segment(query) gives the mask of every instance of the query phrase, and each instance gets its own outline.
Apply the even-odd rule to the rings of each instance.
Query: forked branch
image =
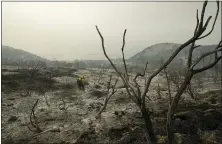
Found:
[[[107,91],[107,95],[104,102],[103,106],[98,113],[95,118],[97,119],[100,118],[102,112],[105,110],[109,100],[110,100],[110,99],[117,91],[116,85],[118,81],[118,78],[116,79],[114,85],[111,85],[112,77],[112,75],[110,75],[110,78],[108,84]],[[109,91],[111,87],[112,91],[110,94]]]
[[[118,75],[122,80],[126,88],[127,92],[129,95],[134,101],[135,102],[138,104],[139,100],[136,94],[134,89],[130,83],[129,83],[127,79],[128,75],[127,75],[126,79],[122,74],[116,67],[112,61],[109,57],[106,52],[104,43],[104,39],[102,35],[97,26],[96,27],[97,31],[101,39],[102,43],[102,47],[105,57],[107,58],[111,65],[114,69]],[[126,30],[125,29],[123,39],[125,39]],[[122,50],[124,50],[125,43],[124,45],[123,43]],[[131,93],[132,91],[132,95]],[[124,60],[125,62],[125,59]]]
[[[191,39],[190,44],[192,44],[190,49],[189,52],[187,69],[184,80],[183,81],[174,97],[171,105],[168,111],[167,118],[167,127],[168,143],[170,144],[175,143],[174,135],[173,130],[173,116],[175,112],[181,96],[188,86],[188,90],[189,88],[192,77],[196,74],[200,72],[202,72],[216,65],[218,61],[222,58],[222,56],[218,57],[216,53],[220,50],[217,46],[216,49],[212,52],[211,52],[201,55],[199,59],[192,65],[192,55],[194,48],[195,42],[207,36],[213,31],[216,20],[218,15],[219,9],[219,1],[217,1],[217,10],[216,15],[212,28],[210,32],[203,36],[202,35],[205,31],[207,27],[212,16],[208,17],[208,18],[204,25],[203,22],[204,17],[205,13],[205,10],[207,5],[207,1],[205,1],[203,5],[200,22],[199,23],[198,12],[197,10],[197,25],[195,30],[194,35]],[[211,54],[215,54],[215,60],[211,63],[208,65],[201,68],[195,70],[193,69],[196,64],[200,62],[200,60],[209,55]],[[221,41],[219,44],[220,45]]]
[[[214,29],[218,16],[219,12],[219,1],[217,0],[217,10],[215,18],[211,29],[207,34],[203,36],[198,38],[199,39],[205,38],[206,37],[210,35]],[[212,16],[210,16],[207,21],[204,27],[206,29],[207,26]],[[207,4],[207,0],[205,3]],[[204,5],[205,7],[207,6],[205,5]],[[204,14],[205,13],[201,14],[204,15]],[[205,11],[205,8],[204,9]]]
[[[219,1],[217,0],[217,10],[216,15],[211,31],[207,34],[203,36],[201,36],[205,31],[207,26],[208,26],[210,20],[212,16],[208,17],[208,18],[205,24],[203,25],[204,16],[205,14],[205,10],[207,5],[207,1],[204,2],[202,10],[200,22],[199,23],[198,12],[197,10],[197,23],[196,28],[194,34],[195,35],[186,42],[177,48],[175,51],[167,61],[157,70],[149,77],[147,83],[144,93],[143,92],[142,99],[144,103],[145,101],[145,97],[147,92],[148,92],[150,84],[153,78],[161,72],[164,68],[171,63],[173,59],[177,56],[180,51],[182,50],[187,46],[191,44],[193,45],[192,49],[193,49],[195,41],[196,41],[205,37],[212,33],[214,26],[216,22],[219,10]],[[215,65],[213,62],[212,65],[210,65],[204,69],[202,70],[204,70]],[[188,59],[192,59],[192,56],[189,55],[190,58]],[[219,61],[217,58],[217,62],[215,61],[216,64]],[[199,69],[198,71],[200,71]],[[189,64],[188,65],[189,67]]]
[[[134,76],[133,81],[137,89],[138,96],[140,101],[141,101],[141,92],[139,84],[137,83],[137,79],[140,75],[140,77],[145,77],[146,72],[148,63],[147,61],[146,63],[143,74],[139,73],[137,73],[135,77]]]
[[[191,67],[190,69],[191,69],[195,72],[193,73],[198,73],[210,68],[214,66],[216,62],[217,63],[221,58],[221,56],[218,57],[218,52],[221,52],[222,50],[222,39],[214,50],[206,53],[200,56]],[[206,57],[210,55],[211,55],[214,54],[215,56],[215,58],[213,62],[206,66],[202,68],[194,70],[194,67],[202,60]]]
[[[37,117],[35,115],[35,107],[37,106],[39,99],[37,99],[32,108],[32,110],[30,116],[30,123],[34,129],[31,129],[28,125],[28,128],[30,131],[39,133],[43,131],[42,130],[39,126],[38,124]]]

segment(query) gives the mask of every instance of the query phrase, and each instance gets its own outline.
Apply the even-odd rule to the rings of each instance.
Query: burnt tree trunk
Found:
[[[141,111],[145,124],[146,127],[146,131],[149,137],[149,143],[152,144],[156,144],[157,142],[156,136],[154,132],[153,126],[151,120],[150,114],[144,106],[142,106]]]
[[[105,110],[109,100],[110,99],[112,95],[108,95],[110,96],[106,97],[103,107],[102,107],[96,116],[96,118],[99,118],[100,117],[102,112]]]
[[[179,102],[179,100],[181,96],[186,89],[188,85],[189,85],[193,75],[192,71],[188,72],[186,76],[184,81],[178,90],[170,106],[169,105],[169,109],[167,115],[167,122],[166,127],[168,140],[168,144],[176,144],[176,142],[174,136],[174,128],[173,117],[175,113],[177,106]]]

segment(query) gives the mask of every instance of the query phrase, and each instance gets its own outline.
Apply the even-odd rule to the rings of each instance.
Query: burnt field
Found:
[[[2,143],[5,144],[97,144],[115,144],[119,143],[132,144],[140,144],[147,143],[147,136],[145,135],[144,122],[143,118],[138,107],[127,94],[126,89],[120,79],[117,82],[117,76],[113,70],[103,69],[93,69],[77,70],[69,68],[48,68],[40,69],[28,68],[2,67]],[[180,101],[174,117],[175,124],[174,131],[177,142],[189,144],[193,143],[210,144],[216,144],[221,142],[222,113],[221,98],[221,85],[220,76],[216,79],[210,75],[206,74],[198,77],[192,81],[191,90],[184,92]],[[150,89],[146,98],[146,102],[151,112],[151,118],[157,138],[158,144],[167,144],[166,119],[168,108],[168,89],[166,80],[163,73],[153,79]],[[85,91],[80,91],[76,83],[77,75],[85,75],[87,82],[85,86]],[[171,93],[174,94],[177,90],[176,82],[171,82]],[[144,88],[144,78],[138,78],[138,83],[143,90]],[[115,86],[108,91],[109,82]],[[130,71],[130,76],[134,77],[136,73]],[[176,79],[174,74],[171,79]],[[149,71],[145,74],[149,75]],[[72,75],[74,71],[76,75]]]

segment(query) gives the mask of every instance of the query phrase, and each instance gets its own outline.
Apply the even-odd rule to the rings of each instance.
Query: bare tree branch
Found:
[[[194,33],[194,37],[196,35],[199,25],[199,18],[198,14],[198,10],[197,8],[196,16],[197,22],[196,27]]]
[[[139,100],[138,97],[137,97],[135,92],[133,88],[128,82],[129,81],[125,79],[125,78],[116,67],[112,61],[107,54],[105,48],[104,43],[104,39],[97,26],[96,27],[97,31],[101,39],[102,43],[102,47],[105,57],[107,58],[111,65],[122,80],[124,83],[124,84],[126,87],[127,92],[132,99],[138,104],[139,104]],[[133,95],[131,93],[132,91]],[[130,87],[130,91],[129,89]],[[136,102],[135,100],[136,98]]]
[[[218,52],[218,50],[215,50],[204,54],[196,60],[194,64],[191,66],[191,70],[192,69],[204,58],[212,54],[214,54]],[[218,57],[215,57],[215,59],[218,59]],[[222,51],[221,49],[220,51]]]
[[[126,89],[126,90],[128,94],[136,104],[137,104],[141,111],[145,122],[146,124],[146,130],[149,135],[150,141],[151,141],[155,143],[156,143],[156,139],[150,117],[150,113],[149,112],[145,106],[145,105],[146,104],[142,105],[142,101],[140,96],[137,95],[132,85],[129,83],[128,78],[129,78],[127,74],[125,77],[119,72],[119,71],[113,63],[106,53],[104,44],[104,40],[97,26],[96,27],[97,31],[100,36],[102,43],[102,47],[104,54],[110,63],[111,65],[122,80],[125,85]]]
[[[30,117],[30,121],[31,125],[36,129],[32,130],[28,125],[28,129],[31,131],[39,133],[42,132],[42,128],[41,130],[40,128],[37,121],[37,117],[35,115],[35,107],[37,106],[39,99],[37,99],[34,105],[33,105]]]
[[[109,78],[107,89],[107,93],[108,93],[111,87],[112,73]]]
[[[118,81],[119,77],[117,78],[114,84],[114,85],[111,86],[111,81],[112,75],[110,75],[109,86],[107,87],[107,91],[108,93],[111,87],[112,89],[112,91],[109,95],[109,92],[105,99],[103,106],[100,110],[96,116],[97,120],[101,115],[101,113],[105,110],[109,100],[113,95],[117,92],[116,85]]]
[[[218,57],[218,58],[214,60],[215,61],[210,64],[204,67],[199,69],[193,70],[193,73],[196,74],[204,71],[211,68],[216,65],[219,61],[220,60],[222,59],[222,56]]]
[[[102,66],[99,72],[99,75],[97,81],[97,85],[99,85],[102,78],[105,72],[105,68],[103,67]]]
[[[171,90],[170,86],[170,82],[166,68],[165,67],[164,71],[167,83],[168,90],[169,96],[169,105],[171,105],[172,99]]]
[[[189,49],[188,62],[188,66],[189,68],[192,64],[192,54],[194,49],[199,47],[200,45],[195,46],[195,42],[193,43],[192,44],[190,49]]]
[[[104,43],[104,39],[102,35],[97,26],[96,27],[97,31],[101,39],[102,43],[102,48],[105,56],[108,60],[114,69],[117,73],[122,79],[124,81],[126,80],[124,78],[116,67],[109,57],[106,52]]]
[[[202,28],[203,27],[203,23],[205,11],[208,1],[206,0],[203,4],[203,6],[201,14],[200,27],[198,28]]]
[[[215,18],[211,29],[207,34],[197,39],[201,39],[206,37],[210,35],[212,32],[214,28],[218,17],[219,11],[219,1],[217,0],[217,10]],[[208,19],[208,20],[204,26],[205,30],[210,20],[210,16]]]
[[[188,93],[191,97],[191,98],[195,100],[196,99],[195,96],[194,92],[191,86],[191,82],[187,87],[187,91]]]
[[[134,78],[135,81],[140,75],[140,77],[144,77],[147,69],[148,62],[146,62],[145,67],[143,73],[144,74],[138,73]]]
[[[191,47],[189,51],[188,58],[188,64],[187,62],[188,66],[189,68],[192,62],[192,53],[194,49],[195,43],[194,41],[191,45]],[[197,22],[196,27],[194,32],[194,36],[196,36],[199,28],[199,21],[198,10],[197,8],[196,16]]]
[[[127,32],[126,28],[124,31],[123,38],[123,42],[121,50],[122,52],[122,56],[123,58],[122,59],[124,64],[125,72],[125,76],[126,80],[130,80],[128,78],[128,73],[126,64],[125,59],[124,51],[125,41],[126,30]]]
[[[173,128],[173,121],[172,119],[176,109],[179,101],[182,94],[188,86],[189,87],[190,82],[193,76],[198,73],[208,69],[212,67],[217,64],[217,63],[222,57],[222,56],[219,57],[215,56],[215,58],[214,62],[202,68],[195,70],[193,70],[193,67],[190,67],[192,59],[192,52],[194,48],[194,46],[193,48],[195,41],[196,41],[203,38],[207,36],[213,31],[214,27],[214,24],[210,33],[205,36],[201,37],[200,37],[205,31],[211,18],[211,16],[209,17],[203,27],[203,22],[205,11],[207,5],[207,1],[205,1],[203,5],[201,16],[201,19],[199,24],[198,29],[195,33],[195,36],[193,37],[194,41],[190,43],[194,44],[191,46],[190,51],[188,58],[188,69],[186,73],[185,78],[183,82],[179,88],[176,94],[173,99],[170,109],[168,110],[167,119],[167,128],[168,142],[169,144],[174,143],[175,143]],[[204,57],[209,54],[203,54],[200,59],[204,58]],[[217,2],[217,11],[219,11],[218,0]],[[216,15],[216,20],[217,18],[217,13]]]
[[[148,62],[146,62],[146,63],[143,74],[139,73],[137,73],[135,77],[134,76],[133,81],[137,89],[138,97],[141,102],[141,92],[139,84],[137,83],[137,79],[140,75],[140,77],[144,77],[146,73]]]
[[[202,60],[206,57],[212,54],[215,54],[215,59],[213,63],[212,64],[212,66],[211,65],[210,63],[208,66],[206,66],[207,69],[209,65],[209,67],[212,67],[215,65],[214,63],[216,62],[217,63],[221,58],[222,57],[218,57],[217,52],[222,51],[222,44],[221,46],[222,42],[222,39],[214,50],[206,53],[200,56],[190,68],[192,71],[196,65]],[[195,74],[197,72],[195,69]]]
[[[166,68],[167,64],[168,66],[170,62],[177,56],[180,51],[190,44],[194,43],[194,42],[202,37],[200,37],[201,35],[206,29],[207,28],[203,27],[203,22],[205,10],[207,5],[207,1],[205,1],[203,5],[201,16],[201,20],[200,21],[199,26],[195,26],[198,27],[195,35],[190,39],[186,42],[176,49],[176,50],[166,62],[148,78],[147,84],[144,92],[142,95],[142,99],[144,103],[145,101],[145,96],[149,89],[150,84],[153,78],[157,75],[165,68]],[[210,17],[209,17],[205,25],[206,27],[210,19]],[[218,8],[219,10],[219,7]]]
[[[189,84],[193,76],[197,73],[205,70],[215,65],[219,60],[222,56],[218,57],[216,52],[215,54],[215,61],[209,65],[200,69],[194,70],[190,67],[192,64],[192,54],[195,48],[199,47],[200,46],[195,46],[196,41],[203,38],[207,36],[213,31],[219,10],[218,1],[217,2],[217,11],[213,26],[209,33],[203,36],[201,36],[206,30],[207,27],[212,17],[212,16],[208,17],[208,18],[204,24],[203,20],[204,21],[205,10],[208,2],[206,1],[205,0],[202,10],[200,19],[199,21],[198,13],[198,9],[196,16],[197,22],[193,37],[192,37],[183,44],[179,46],[167,60],[151,75],[150,75],[146,81],[145,88],[142,94],[136,81],[137,76],[138,77],[142,75],[141,74],[137,74],[133,81],[136,85],[134,87],[129,83],[128,78],[129,78],[127,74],[123,75],[116,67],[106,53],[104,44],[104,40],[99,30],[96,25],[97,32],[99,33],[99,34],[102,41],[102,46],[104,54],[118,75],[120,76],[126,87],[127,92],[131,98],[135,98],[134,101],[139,107],[143,116],[146,126],[147,133],[149,134],[150,141],[151,141],[156,144],[156,139],[153,128],[151,120],[149,111],[145,103],[146,103],[145,98],[146,97],[149,90],[152,79],[158,75],[161,72],[166,69],[166,68],[175,58],[182,50],[191,44],[191,46],[189,50],[188,61],[188,66],[185,72],[185,75],[183,81],[179,87],[178,88],[177,92],[171,100],[172,101],[168,111],[167,118],[167,124],[168,142],[171,144],[174,142],[173,120],[173,116],[176,110],[179,101],[181,96],[184,92]],[[126,73],[127,73],[124,54],[125,36],[125,34],[126,30],[124,31],[123,42],[123,49],[122,47],[123,60]],[[221,50],[218,47],[217,52]],[[136,93],[136,88],[138,93]],[[203,58],[206,56],[202,56]]]
[[[143,104],[145,101],[145,97],[147,92],[148,92],[150,84],[153,78],[159,74],[163,69],[167,67],[178,54],[179,52],[187,46],[194,41],[196,40],[193,38],[190,39],[186,42],[177,48],[176,50],[166,62],[157,70],[148,78],[145,89],[142,95],[142,100]]]

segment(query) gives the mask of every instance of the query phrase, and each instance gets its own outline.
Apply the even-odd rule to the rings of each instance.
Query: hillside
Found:
[[[48,60],[34,54],[24,51],[25,50],[15,49],[15,48],[3,45],[2,46],[2,58],[3,62],[5,60],[9,60],[13,62],[15,61],[22,60],[27,61],[31,60],[44,61],[48,61]]]
[[[135,63],[144,63],[148,61],[149,63],[150,64],[155,66],[159,64],[162,58],[164,61],[168,59],[171,55],[180,45],[181,44],[171,43],[159,43],[146,48],[142,51],[129,58],[128,61]],[[187,58],[189,50],[189,46],[179,53],[175,59],[172,64],[175,66],[178,65],[185,64],[185,61]],[[201,46],[195,50],[193,54],[193,58],[196,58],[200,56],[201,54],[211,50],[217,46],[215,45],[203,45],[205,46]],[[207,62],[207,59],[206,60]]]

